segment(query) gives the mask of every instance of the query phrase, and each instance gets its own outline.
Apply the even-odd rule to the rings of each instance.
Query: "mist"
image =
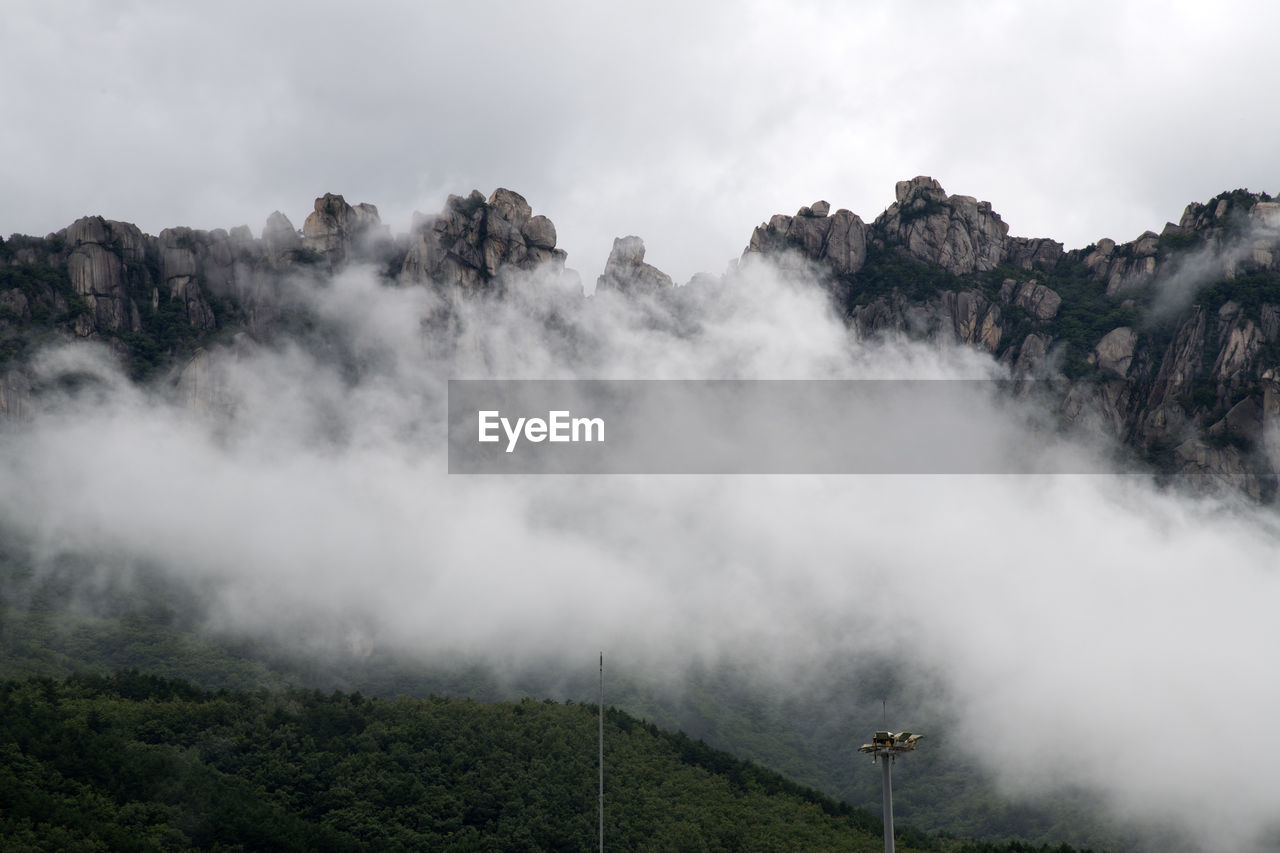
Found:
[[[689,666],[732,662],[763,682],[798,687],[825,661],[890,657],[931,690],[956,724],[953,734],[1011,795],[1083,787],[1102,795],[1118,821],[1173,827],[1201,849],[1248,849],[1275,828],[1280,777],[1280,683],[1267,676],[1270,652],[1280,646],[1275,559],[1280,536],[1273,511],[1159,490],[1147,478],[1130,476],[449,476],[444,456],[447,378],[997,378],[1003,368],[973,349],[897,339],[858,340],[837,316],[819,282],[761,263],[663,299],[562,299],[544,274],[513,279],[503,300],[454,303],[428,287],[386,287],[368,269],[352,268],[326,283],[297,280],[285,292],[310,304],[315,330],[266,345],[241,338],[201,356],[200,370],[136,388],[106,349],[82,344],[48,351],[36,363],[45,394],[31,420],[0,431],[0,515],[43,565],[66,553],[153,564],[207,596],[209,628],[252,637],[287,637],[317,652],[392,649],[431,662],[462,655],[508,671],[545,663],[588,668],[601,648],[615,667],[675,680]],[[1013,448],[1043,443],[1019,409],[993,404],[964,427]],[[1109,450],[1083,441],[1069,451],[1092,457]]]
[[[1226,278],[1234,278],[1242,262],[1252,260],[1261,252],[1267,259],[1280,231],[1280,223],[1272,212],[1260,217],[1237,214],[1232,235],[1223,241],[1213,239],[1208,244],[1174,257],[1167,271],[1162,270],[1153,284],[1154,298],[1146,320],[1148,326],[1166,322],[1191,306],[1197,295],[1206,287]]]

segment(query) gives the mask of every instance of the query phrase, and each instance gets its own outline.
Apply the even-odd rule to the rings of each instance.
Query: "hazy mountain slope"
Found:
[[[388,654],[307,656],[298,650],[202,629],[201,605],[191,590],[166,581],[162,574],[144,572],[143,582],[97,588],[91,597],[76,576],[84,567],[71,560],[36,577],[27,563],[9,554],[0,559],[0,679],[63,678],[77,673],[110,677],[122,668],[187,682],[202,690],[341,689],[389,699],[401,696],[459,696],[494,701],[525,696],[590,697],[596,687],[589,678],[550,668],[501,677],[481,662],[426,665],[412,657]],[[945,831],[954,836],[995,839],[1015,837],[1039,843],[1107,846],[1114,833],[1098,825],[1097,808],[1076,808],[1062,799],[1012,805],[1000,800],[977,766],[962,760],[946,735],[946,719],[923,716],[921,697],[895,685],[891,667],[861,663],[851,671],[832,671],[826,694],[785,695],[756,684],[749,673],[730,667],[708,668],[677,686],[610,669],[606,702],[766,767],[878,815],[881,774],[853,750],[877,724],[880,698],[930,732],[928,746],[896,767],[898,821],[930,832]]]

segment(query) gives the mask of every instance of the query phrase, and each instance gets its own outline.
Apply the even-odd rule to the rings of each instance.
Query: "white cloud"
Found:
[[[1161,494],[1139,477],[459,477],[444,473],[441,382],[444,376],[982,376],[995,368],[975,352],[901,343],[857,344],[830,314],[821,291],[770,275],[759,265],[716,299],[687,301],[680,319],[690,336],[674,335],[652,308],[588,299],[571,348],[541,325],[537,301],[462,309],[463,355],[451,362],[437,330],[424,335],[417,322],[430,298],[422,288],[380,289],[358,270],[308,291],[317,302],[324,344],[314,352],[294,344],[224,353],[211,374],[221,383],[213,413],[186,409],[111,377],[9,434],[0,453],[0,514],[45,556],[70,551],[154,564],[206,591],[215,624],[254,636],[279,635],[318,649],[349,645],[403,649],[429,660],[458,652],[500,666],[567,660],[602,647],[621,668],[666,671],[701,662],[734,661],[748,671],[802,685],[813,665],[892,651],[928,674],[956,728],[949,739],[974,744],[987,768],[1012,793],[1081,786],[1100,793],[1121,819],[1173,825],[1208,851],[1222,842],[1210,832],[1229,824],[1236,850],[1273,822],[1279,742],[1264,724],[1280,714],[1280,689],[1265,675],[1280,632],[1271,614],[1277,593],[1275,515]],[[48,356],[46,370],[85,372],[98,358],[72,350]],[[1017,431],[1004,414],[991,412],[981,421],[1003,442]]]

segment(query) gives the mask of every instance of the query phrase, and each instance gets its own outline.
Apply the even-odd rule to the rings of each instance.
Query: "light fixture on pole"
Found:
[[[886,853],[894,853],[894,844],[891,775],[891,765],[899,755],[915,750],[918,741],[923,735],[908,732],[892,733],[885,731],[877,731],[871,743],[862,745],[858,751],[872,755],[874,764],[877,760],[882,763],[883,781],[883,816],[885,849]]]

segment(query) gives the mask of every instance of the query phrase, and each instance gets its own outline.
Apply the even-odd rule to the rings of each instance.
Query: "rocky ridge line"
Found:
[[[1064,383],[1063,410],[1071,417],[1095,416],[1141,454],[1164,458],[1167,468],[1239,484],[1259,500],[1273,496],[1275,474],[1258,445],[1276,424],[1280,370],[1280,206],[1267,195],[1235,191],[1187,207],[1179,221],[1122,244],[1106,238],[1071,252],[1051,239],[1016,237],[988,202],[946,193],[935,179],[924,176],[897,183],[894,203],[869,225],[855,214],[820,201],[760,224],[749,238],[741,263],[766,255],[779,264],[801,264],[824,275],[855,333],[865,337],[896,333],[981,347],[1021,374],[1055,378]],[[0,248],[0,416],[20,417],[30,403],[31,383],[22,368],[22,331],[46,326],[69,338],[99,338],[128,357],[150,356],[152,365],[195,352],[212,333],[231,324],[262,340],[271,336],[279,321],[277,291],[286,273],[323,276],[354,262],[372,265],[389,281],[428,282],[451,298],[503,294],[508,270],[535,270],[581,294],[577,276],[565,268],[554,225],[517,193],[501,188],[489,195],[450,196],[439,215],[415,215],[408,234],[393,237],[372,204],[349,205],[341,195],[320,196],[299,232],[280,211],[270,215],[259,239],[246,226],[208,231],[172,227],[151,238],[130,224],[88,216],[45,238],[13,237]],[[669,276],[646,262],[640,237],[618,237],[596,289],[626,295],[677,293]]]

